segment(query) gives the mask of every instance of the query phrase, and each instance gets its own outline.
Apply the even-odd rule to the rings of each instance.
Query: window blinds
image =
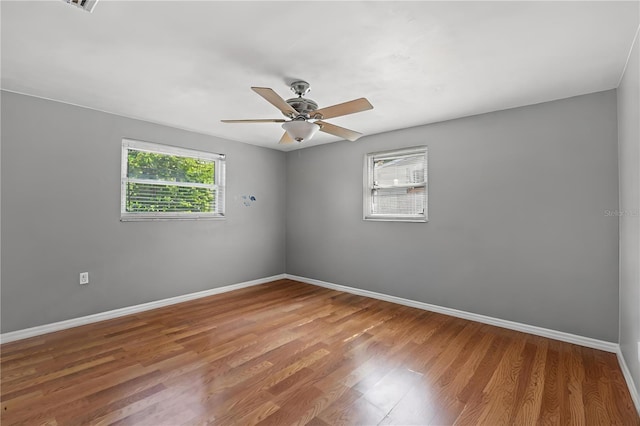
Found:
[[[376,219],[398,220],[409,219],[426,220],[426,202],[427,198],[426,183],[426,147],[400,151],[368,154],[368,211],[365,211],[365,218]]]
[[[175,218],[224,217],[224,155],[201,152],[137,141],[123,140],[122,197],[121,216],[123,220],[132,220],[148,218]]]

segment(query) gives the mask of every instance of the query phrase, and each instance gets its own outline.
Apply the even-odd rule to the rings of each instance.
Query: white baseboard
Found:
[[[293,275],[289,274],[285,274],[286,278],[318,286],[377,299],[443,314],[501,327],[579,345],[614,353],[619,352],[619,345],[615,343],[591,338],[545,328],[511,321],[454,309],[398,297],[370,291]]]
[[[621,369],[626,382],[633,401],[637,411],[640,416],[640,396],[636,387],[632,376],[625,359],[619,346],[616,353],[619,363]]]
[[[230,291],[262,284],[286,278],[286,274],[281,274],[273,276],[244,282],[192,293],[113,310],[71,319],[6,333],[0,334],[0,343],[6,343],[79,326],[128,315],[162,307]]]

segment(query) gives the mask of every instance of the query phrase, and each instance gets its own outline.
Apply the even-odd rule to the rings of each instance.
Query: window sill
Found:
[[[119,217],[121,222],[128,222],[151,221],[178,221],[209,220],[225,220],[227,216],[191,216],[179,215],[175,216],[169,215],[148,216],[146,215],[142,216],[136,215],[128,215]]]
[[[383,216],[365,216],[362,220],[369,221],[395,222],[404,222],[425,223],[429,220],[425,217],[411,217]]]

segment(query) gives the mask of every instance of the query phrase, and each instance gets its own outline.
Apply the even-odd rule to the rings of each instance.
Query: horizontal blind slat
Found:
[[[171,186],[191,188],[200,188],[215,189],[217,185],[213,184],[208,184],[188,182],[180,182],[161,180],[142,179],[134,178],[127,178],[127,182],[131,183],[164,186]]]

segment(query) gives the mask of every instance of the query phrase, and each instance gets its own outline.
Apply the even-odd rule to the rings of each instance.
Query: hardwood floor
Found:
[[[217,424],[402,425],[458,425],[547,424],[640,425],[639,420],[614,354],[287,280],[262,285],[7,344],[1,345],[1,425],[27,424],[68,425],[92,424],[139,425]]]

